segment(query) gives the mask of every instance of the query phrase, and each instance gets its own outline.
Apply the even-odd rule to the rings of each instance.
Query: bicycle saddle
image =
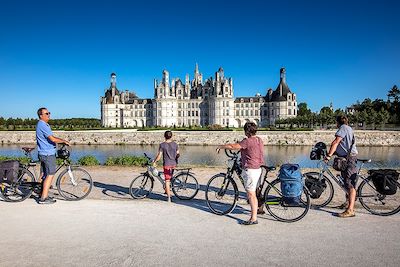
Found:
[[[27,153],[29,153],[35,149],[36,148],[26,147],[22,147],[22,150],[26,152]]]

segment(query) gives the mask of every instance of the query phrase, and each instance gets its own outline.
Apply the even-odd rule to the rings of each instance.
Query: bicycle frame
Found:
[[[319,164],[318,162],[318,166],[321,170],[320,173],[320,177],[326,173],[331,179],[335,181],[344,192],[347,193],[348,190],[347,189],[345,186],[342,176],[341,175],[335,176],[330,169],[330,165],[323,160],[320,160]],[[356,184],[358,183],[358,179],[361,178],[362,180],[366,180],[367,179],[360,175],[360,172],[363,166],[364,166],[364,162],[361,162],[361,164],[357,171]],[[356,198],[369,197],[367,196],[361,196],[357,194]],[[337,178],[339,177],[342,178],[342,179]],[[370,186],[368,182],[366,183]]]

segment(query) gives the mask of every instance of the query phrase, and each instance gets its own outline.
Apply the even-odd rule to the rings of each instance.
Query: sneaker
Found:
[[[342,218],[346,218],[353,217],[355,216],[355,212],[353,211],[347,210],[342,213],[337,214],[338,217]]]
[[[43,199],[40,198],[38,201],[38,204],[52,204],[56,203],[56,200],[50,197],[47,197],[47,198],[43,200]]]

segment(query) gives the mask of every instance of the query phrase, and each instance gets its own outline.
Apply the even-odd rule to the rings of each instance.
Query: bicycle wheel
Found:
[[[384,195],[379,193],[373,183],[370,176],[362,181],[357,190],[357,196],[359,199],[362,206],[371,213],[377,215],[383,216],[387,216],[395,214],[400,211],[400,184],[396,181],[397,187],[397,192],[392,195]]]
[[[239,193],[237,186],[235,182],[231,177],[227,177],[226,174],[221,173],[212,177],[207,184],[205,193],[206,201],[208,206],[212,212],[218,215],[225,215],[231,212],[235,207],[238,199]]]
[[[133,179],[130,185],[129,190],[130,195],[135,199],[142,199],[147,197],[151,192],[153,188],[154,184],[153,179],[149,176],[147,174],[143,174]]]
[[[91,191],[93,186],[93,182],[91,177],[89,173],[85,170],[81,168],[75,167],[70,167],[61,172],[57,179],[56,184],[59,194],[67,200],[71,201],[75,201],[83,199],[88,196]]]
[[[28,198],[32,195],[33,190],[32,185],[26,183],[30,183],[35,182],[34,175],[28,170],[22,167],[20,167],[18,171],[18,181],[13,184],[4,183],[0,183],[0,195],[5,201],[10,202],[20,202]]]
[[[307,184],[307,180],[313,181],[317,181],[324,180],[326,187],[320,196],[317,197],[313,191],[312,193],[312,188],[307,188],[310,193],[310,197],[311,205],[314,207],[319,208],[324,207],[329,204],[332,200],[334,195],[334,189],[332,183],[328,177],[321,173],[317,172],[308,172],[304,174],[306,186]]]
[[[266,189],[264,195],[264,199],[266,208],[271,215],[276,219],[283,222],[295,222],[301,219],[306,215],[309,210],[310,206],[310,197],[307,188],[303,187],[303,191],[301,197],[299,205],[288,205],[284,204],[282,195],[280,187],[280,180],[276,179],[269,184]]]
[[[199,188],[198,182],[197,180],[192,174],[188,173],[179,173],[172,179],[171,184],[172,190],[176,197],[177,196],[179,199],[184,200],[189,200],[195,197],[198,192]]]

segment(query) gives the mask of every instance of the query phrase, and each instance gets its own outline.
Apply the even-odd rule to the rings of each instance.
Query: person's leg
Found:
[[[48,175],[43,182],[43,186],[42,190],[41,199],[44,200],[48,198],[48,196],[49,190],[53,180],[54,176],[55,175]]]
[[[348,190],[348,204],[347,208],[343,213],[339,214],[339,217],[351,217],[355,216],[355,208],[354,210],[356,195],[356,190],[355,190],[357,178],[357,167],[356,165],[357,161],[355,157],[350,157],[349,160],[348,165],[345,171],[341,172],[344,179],[345,184]]]
[[[261,169],[248,169],[244,171],[244,174],[245,186],[246,190],[248,199],[251,209],[251,216],[249,220],[249,222],[256,222],[257,220],[258,202],[256,192],[256,190],[258,183],[259,178],[261,173]]]
[[[171,201],[171,191],[170,187],[171,181],[173,170],[173,168],[164,166],[165,187],[165,191],[169,202]]]
[[[257,217],[258,203],[255,191],[247,191],[247,196],[250,203],[251,210],[251,214],[250,221],[252,222],[257,221]]]
[[[49,190],[52,184],[55,172],[56,172],[56,157],[54,156],[42,156],[42,160],[44,168],[44,172],[46,176],[43,182],[42,181],[43,189],[42,187],[41,201],[46,200],[48,197]]]

